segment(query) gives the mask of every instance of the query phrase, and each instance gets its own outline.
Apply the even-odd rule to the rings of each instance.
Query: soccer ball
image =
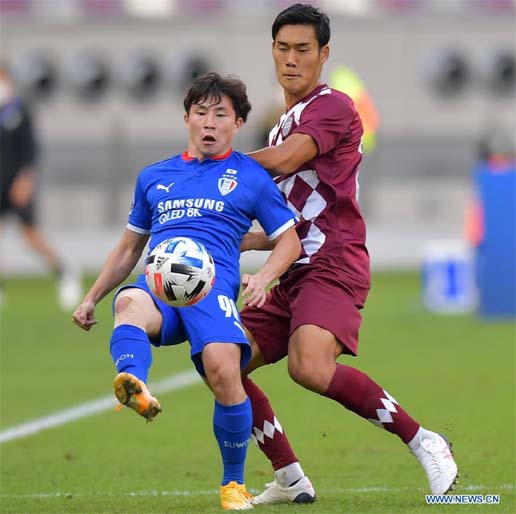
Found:
[[[145,276],[147,284],[154,295],[164,302],[175,307],[180,307],[192,305],[203,299],[210,291],[215,280],[215,265],[212,257],[203,245],[187,237],[175,237],[164,241],[157,245],[145,260]]]

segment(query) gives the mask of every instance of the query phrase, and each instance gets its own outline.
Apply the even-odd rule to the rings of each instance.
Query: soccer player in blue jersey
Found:
[[[240,317],[235,305],[240,287],[239,258],[241,241],[256,218],[275,247],[258,273],[242,275],[244,304],[260,307],[265,301],[267,285],[282,274],[299,255],[300,243],[294,227],[297,218],[287,207],[277,187],[264,168],[245,155],[231,149],[232,140],[246,119],[251,108],[244,84],[236,78],[223,78],[211,72],[194,81],[184,100],[184,121],[189,133],[188,148],[184,153],[146,167],[138,177],[128,223],[120,241],[110,254],[96,281],[73,315],[74,322],[87,331],[97,322],[94,315],[95,305],[125,279],[136,265],[147,243],[150,251],[161,242],[174,236],[186,236],[203,243],[213,257],[216,268],[216,280],[212,290],[204,300],[190,307],[173,308],[152,295],[142,274],[136,282],[120,288],[114,299],[114,328],[110,344],[111,355],[119,373],[114,380],[115,394],[119,401],[150,421],[162,410],[158,400],[152,396],[146,385],[148,372],[152,360],[151,346],[172,345],[189,339],[192,360],[197,370],[207,381],[215,397],[213,425],[223,462],[223,477],[220,490],[223,509],[244,510],[252,508],[252,497],[246,490],[244,482],[244,465],[252,424],[251,406],[243,387],[240,372],[250,359],[251,349],[240,323]]]

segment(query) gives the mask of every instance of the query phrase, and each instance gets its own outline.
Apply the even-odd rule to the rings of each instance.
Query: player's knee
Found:
[[[288,372],[293,381],[306,388],[312,391],[323,393],[327,388],[325,373],[322,369],[305,360],[301,360],[289,359],[288,364]]]
[[[212,388],[223,388],[228,386],[231,384],[240,380],[240,367],[235,363],[229,362],[220,362],[216,363],[211,363],[207,368],[205,364],[205,370],[210,384]]]
[[[306,387],[311,383],[311,375],[307,367],[303,365],[299,360],[289,359],[288,364],[288,372],[291,378],[297,383]]]
[[[225,343],[210,343],[205,346],[202,353],[202,360],[206,377],[217,401],[225,405],[240,403],[245,399],[245,395],[241,381],[240,358],[241,351],[238,345]]]
[[[114,307],[115,315],[120,315],[134,308],[135,301],[132,297],[128,296],[116,296]]]
[[[134,324],[143,328],[146,326],[144,311],[135,298],[129,295],[123,295],[117,297],[114,304],[115,326],[125,323]]]

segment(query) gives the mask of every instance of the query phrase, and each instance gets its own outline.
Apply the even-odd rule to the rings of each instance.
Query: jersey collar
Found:
[[[215,160],[219,161],[227,159],[233,151],[232,148],[229,148],[228,151],[223,154],[220,154],[212,156],[206,159],[207,160]],[[187,162],[191,162],[195,160],[198,160],[197,157],[191,156],[188,151],[189,150],[185,150],[181,155],[182,159]]]
[[[306,101],[313,96],[317,94],[322,90],[329,87],[326,83],[322,83],[317,85],[314,89],[307,94],[296,102],[288,109],[287,108],[285,112],[289,112],[294,106]]]

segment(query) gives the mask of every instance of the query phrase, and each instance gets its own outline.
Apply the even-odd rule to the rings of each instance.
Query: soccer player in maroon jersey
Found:
[[[358,172],[361,159],[362,122],[350,97],[320,82],[321,69],[329,56],[330,27],[328,16],[310,5],[295,4],[279,13],[272,27],[272,52],[278,80],[284,91],[286,110],[269,135],[269,147],[250,153],[252,157],[276,175],[277,185],[300,220],[296,229],[302,244],[302,253],[271,291],[262,307],[245,307],[241,315],[253,347],[253,359],[245,371],[249,372],[265,364],[275,363],[288,355],[288,371],[293,380],[308,389],[336,401],[349,410],[396,435],[407,445],[426,471],[432,493],[443,494],[449,491],[456,481],[458,472],[449,444],[441,435],[425,429],[406,412],[391,394],[361,371],[335,361],[342,354],[356,355],[361,314],[370,286],[369,259],[365,243],[365,224],[358,203]],[[265,395],[249,378],[244,378],[244,387],[253,405],[253,439],[270,460],[275,472],[275,479],[264,492],[256,497],[254,503],[314,502],[315,493]],[[265,250],[270,244],[262,232],[250,232],[242,240],[242,250]]]

